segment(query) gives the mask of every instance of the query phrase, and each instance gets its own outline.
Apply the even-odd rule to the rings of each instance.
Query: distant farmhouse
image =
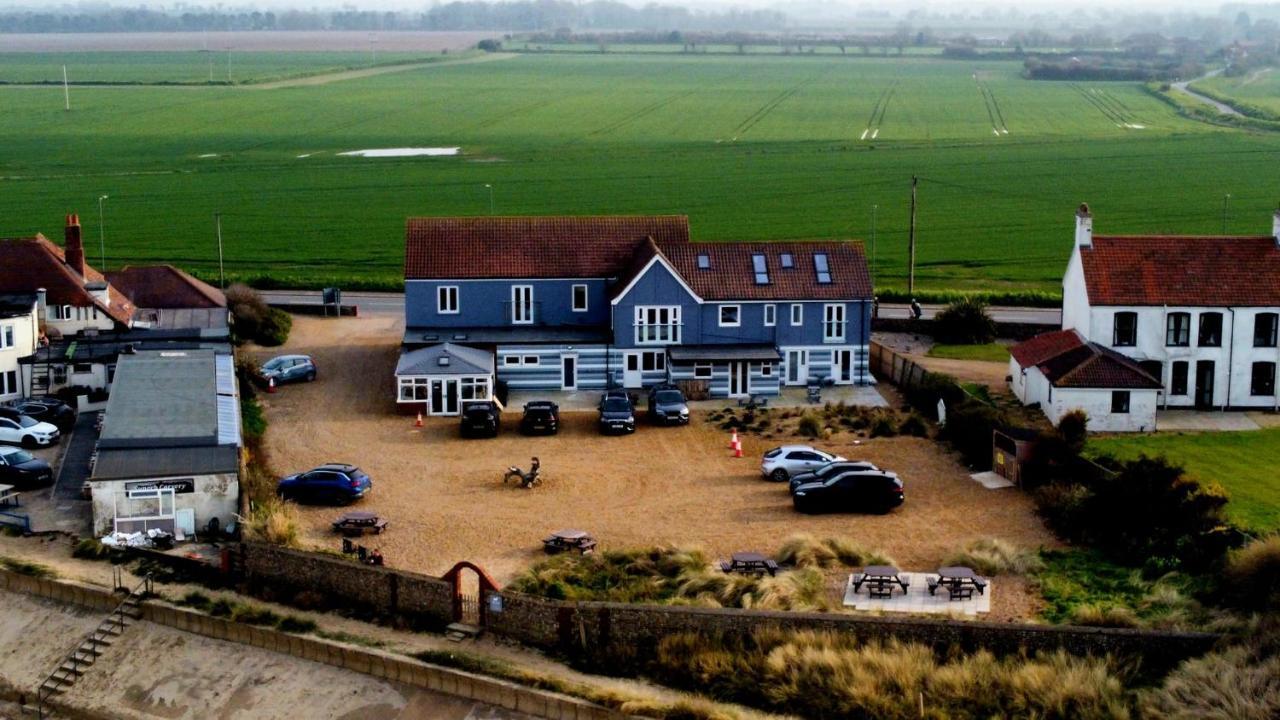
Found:
[[[1273,218],[1273,234],[1256,236],[1105,236],[1093,234],[1093,217],[1083,204],[1076,215],[1075,242],[1063,283],[1063,332],[1038,337],[1014,347],[1011,365],[1013,390],[1024,403],[1040,403],[1052,420],[1075,404],[1090,415],[1090,430],[1154,430],[1156,408],[1273,409],[1280,407],[1275,378],[1280,355],[1276,332],[1280,321],[1280,211]]]
[[[79,218],[70,214],[66,221],[64,247],[59,247],[42,235],[26,238],[0,240],[0,400],[26,395],[52,394],[66,388],[104,393],[113,383],[116,364],[120,354],[145,349],[190,349],[202,347],[230,350],[226,299],[220,291],[170,266],[124,268],[104,275],[87,263]]]
[[[807,384],[811,377],[837,385],[869,384],[868,356],[872,287],[860,242],[692,243],[684,216],[577,217],[412,218],[408,221],[406,243],[406,329],[397,376],[397,402],[435,415],[456,415],[464,401],[490,397],[498,380],[517,390],[599,390],[609,387],[639,388],[666,382],[686,383],[716,398],[779,394],[781,386]]]

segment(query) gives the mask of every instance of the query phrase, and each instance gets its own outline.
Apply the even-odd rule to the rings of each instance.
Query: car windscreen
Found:
[[[19,465],[33,460],[36,458],[26,451],[18,450],[18,451],[10,453],[4,456],[4,460],[10,465]]]
[[[528,408],[525,412],[526,417],[537,419],[546,419],[551,417],[552,413],[550,408],[542,407],[536,407],[532,408]]]
[[[681,392],[672,390],[674,391],[661,391],[655,394],[656,402],[660,404],[675,404],[685,402]]]
[[[631,411],[629,402],[625,399],[619,398],[609,398],[605,400],[604,407],[604,412],[622,413]]]
[[[781,448],[775,448],[765,453],[764,457],[772,459],[776,457],[781,454],[782,450]]]
[[[30,417],[23,415],[25,416],[19,416],[18,422],[21,427],[29,428],[37,425],[38,421]]]
[[[281,358],[276,358],[269,361],[263,365],[263,368],[269,370],[275,370],[280,368],[285,363],[285,359]]]

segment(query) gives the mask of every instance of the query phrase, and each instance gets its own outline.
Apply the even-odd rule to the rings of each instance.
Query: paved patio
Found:
[[[1194,410],[1158,410],[1156,414],[1156,427],[1158,432],[1181,431],[1251,431],[1260,429],[1259,424],[1251,417],[1251,413],[1236,411]]]
[[[991,597],[993,592],[993,585],[988,579],[984,594],[975,594],[971,600],[950,600],[947,592],[941,588],[933,596],[928,593],[928,580],[934,573],[902,572],[899,576],[909,582],[908,592],[904,594],[896,590],[890,598],[871,598],[865,586],[859,593],[854,591],[854,574],[849,575],[842,605],[859,610],[889,612],[930,614],[959,614],[975,616],[979,613],[990,612]]]

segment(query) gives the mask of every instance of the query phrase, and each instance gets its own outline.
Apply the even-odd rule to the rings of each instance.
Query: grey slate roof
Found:
[[[396,376],[453,375],[491,375],[494,370],[494,362],[492,354],[486,351],[447,342],[409,351],[402,351],[396,370]]]
[[[113,480],[204,475],[237,472],[239,463],[238,448],[231,445],[150,449],[112,449],[100,450],[93,474],[94,480]]]

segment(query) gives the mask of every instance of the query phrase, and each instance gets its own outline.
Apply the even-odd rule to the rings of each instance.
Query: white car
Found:
[[[0,443],[19,444],[27,448],[48,446],[58,442],[60,433],[57,427],[52,424],[35,420],[27,416],[11,412],[0,413]]]
[[[763,478],[779,482],[785,482],[795,475],[812,472],[818,468],[832,462],[846,460],[846,458],[805,445],[789,445],[772,449],[765,453],[762,460],[761,469]]]

